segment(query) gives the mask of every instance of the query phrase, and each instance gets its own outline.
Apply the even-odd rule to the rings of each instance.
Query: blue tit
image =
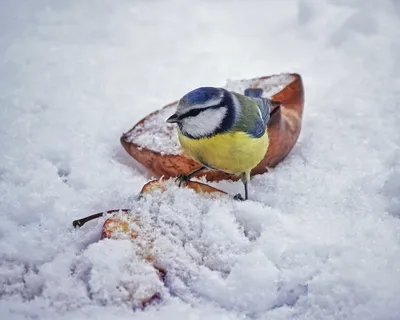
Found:
[[[263,90],[258,88],[249,88],[245,90],[244,95],[229,91],[223,88],[207,87],[200,87],[186,94],[179,100],[175,114],[167,119],[167,123],[176,123],[179,141],[185,153],[203,166],[188,174],[179,176],[180,183],[189,180],[196,173],[205,169],[221,171],[239,176],[244,185],[245,194],[244,199],[240,193],[233,197],[238,200],[248,200],[248,190],[247,185],[250,180],[250,172],[264,157],[269,147],[269,139],[266,127],[270,117],[271,106],[279,106],[279,103],[262,97]]]

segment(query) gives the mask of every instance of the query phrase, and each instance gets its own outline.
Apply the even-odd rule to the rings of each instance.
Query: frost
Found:
[[[164,154],[169,154],[178,155],[182,152],[176,132],[176,126],[172,124],[166,123],[166,119],[174,113],[177,105],[173,105],[164,108],[148,118],[142,123],[138,125],[132,130],[125,134],[127,142],[134,143],[141,147]]]

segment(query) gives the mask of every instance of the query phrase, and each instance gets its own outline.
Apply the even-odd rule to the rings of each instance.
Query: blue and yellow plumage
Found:
[[[270,115],[272,101],[261,97],[262,93],[261,89],[250,88],[245,90],[245,95],[243,95],[220,88],[208,87],[201,87],[189,92],[179,100],[176,112],[166,121],[170,123],[177,123],[179,141],[185,153],[204,166],[199,169],[186,175],[180,175],[179,180],[187,180],[200,170],[207,169],[219,170],[240,176],[245,188],[245,199],[248,199],[247,183],[250,179],[250,172],[264,157],[269,147],[269,138],[266,128]],[[239,193],[235,199],[244,199]]]

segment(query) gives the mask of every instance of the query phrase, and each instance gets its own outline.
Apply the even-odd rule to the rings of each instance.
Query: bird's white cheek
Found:
[[[209,109],[199,113],[196,117],[189,117],[185,118],[182,122],[182,130],[192,136],[197,138],[210,135],[214,133],[218,129],[224,118],[227,111],[226,107],[222,107],[217,109]]]

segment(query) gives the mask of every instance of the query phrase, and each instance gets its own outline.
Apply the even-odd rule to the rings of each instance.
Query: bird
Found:
[[[239,193],[234,196],[235,200],[248,200],[248,183],[250,179],[251,170],[264,158],[269,146],[269,139],[268,132],[266,127],[270,118],[271,110],[280,106],[280,102],[262,96],[263,92],[261,88],[246,88],[243,94],[217,87],[199,87],[187,93],[178,101],[175,113],[168,118],[165,122],[177,124],[178,139],[183,150],[186,154],[201,165],[201,167],[187,174],[180,174],[177,179],[180,186],[183,181],[188,181],[197,173],[203,170],[217,170],[232,174],[240,178],[244,186],[244,197]]]

